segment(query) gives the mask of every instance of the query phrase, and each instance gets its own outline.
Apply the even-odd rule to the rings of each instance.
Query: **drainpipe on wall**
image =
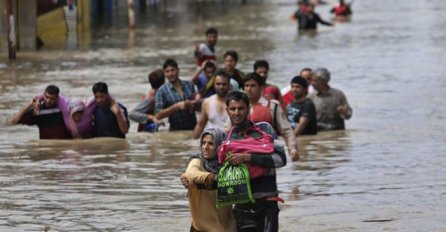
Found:
[[[6,19],[8,48],[9,54],[9,59],[11,59],[15,60],[16,58],[16,41],[15,24],[14,15],[12,9],[12,0],[6,0],[6,7],[5,11]]]
[[[132,0],[127,0],[128,8],[128,15],[129,29],[135,29],[136,25],[135,18],[134,1]]]

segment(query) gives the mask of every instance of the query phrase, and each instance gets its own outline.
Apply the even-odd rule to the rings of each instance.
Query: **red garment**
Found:
[[[279,88],[277,86],[271,85],[267,85],[263,90],[263,95],[268,101],[273,100],[277,100],[282,108],[282,109],[284,112],[286,108],[284,99],[283,98]],[[271,98],[270,95],[273,95],[274,98]]]
[[[293,101],[294,97],[291,91],[289,91],[283,96],[286,107],[287,106]]]
[[[335,14],[338,16],[343,16],[347,15],[348,7],[345,5],[342,5],[335,7]]]
[[[266,99],[268,100],[272,100],[269,95],[273,95],[274,99],[279,101],[283,98],[282,97],[278,88],[274,86],[266,86],[263,90],[263,94]]]
[[[262,104],[258,103],[253,106],[253,109],[249,119],[252,121],[257,122],[262,122],[260,121],[267,122],[271,125],[273,125],[273,120],[270,107],[270,102],[269,100],[267,106],[263,106]]]

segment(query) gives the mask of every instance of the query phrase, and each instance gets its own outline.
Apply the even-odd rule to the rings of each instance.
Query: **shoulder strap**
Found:
[[[251,123],[253,123],[253,127],[246,129],[244,132],[245,137],[247,136],[246,133],[248,131],[252,130],[257,132],[263,136],[268,135],[268,136],[270,135],[266,132],[259,126],[254,122]]]
[[[233,128],[231,128],[228,133],[226,139],[226,141],[230,140],[233,132]]]
[[[273,129],[275,129],[276,131],[277,127],[277,120],[276,116],[277,112],[277,108],[278,104],[274,103],[273,102],[274,107],[272,113],[272,122],[273,126],[272,124]],[[271,101],[269,101],[269,104],[271,104]]]

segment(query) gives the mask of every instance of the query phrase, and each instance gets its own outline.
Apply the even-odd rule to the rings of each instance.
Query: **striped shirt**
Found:
[[[39,139],[68,139],[72,138],[65,125],[63,116],[61,110],[55,106],[51,108],[46,108],[43,100],[39,105],[40,110],[34,115],[34,109],[31,109],[28,111],[20,118],[19,123],[29,125],[36,125],[39,129]]]

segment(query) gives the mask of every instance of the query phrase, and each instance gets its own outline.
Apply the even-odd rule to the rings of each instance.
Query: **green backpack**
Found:
[[[233,165],[228,162],[225,162],[219,171],[218,175],[217,200],[216,207],[220,209],[220,206],[237,204],[250,202],[253,203],[255,202],[252,196],[251,190],[250,183],[249,171],[246,164]]]

